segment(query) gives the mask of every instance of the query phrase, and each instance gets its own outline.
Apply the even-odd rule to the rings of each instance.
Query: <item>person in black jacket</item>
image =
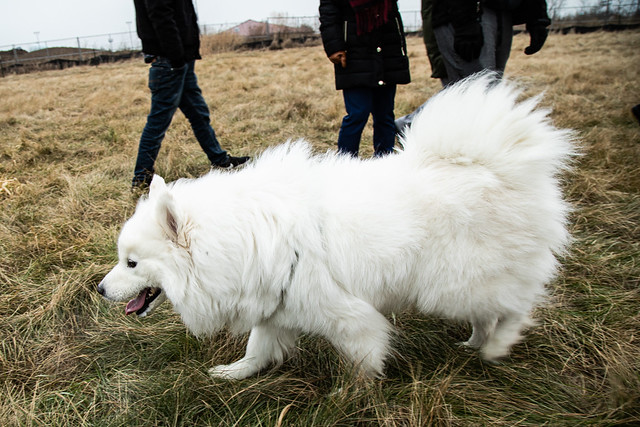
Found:
[[[405,84],[411,82],[404,30],[396,0],[321,0],[319,5],[320,29],[325,52],[334,66],[336,90],[342,90],[346,112],[342,122],[338,138],[338,151],[357,157],[362,132],[368,120],[369,114],[373,116],[373,140],[375,155],[379,156],[392,152],[395,141],[394,103],[397,84]]]
[[[513,33],[513,25],[525,24],[531,40],[530,45],[523,52],[528,55],[538,52],[542,47],[547,37],[550,21],[545,0],[434,0],[432,20],[436,40],[444,58],[448,77],[452,83],[481,70],[491,70],[503,74],[510,53]]]
[[[524,51],[528,56],[539,51],[545,43],[548,33],[548,27],[551,22],[547,14],[546,0],[433,0],[432,19],[433,30],[446,70],[447,84],[452,84],[477,72],[485,70],[493,71],[501,75],[504,71],[511,51],[513,32],[513,25],[525,24],[530,37],[530,44]],[[424,104],[412,113],[396,120],[396,127],[400,133],[424,106]]]
[[[179,108],[186,116],[199,143],[213,166],[228,168],[237,166],[246,162],[249,157],[233,157],[221,148],[210,122],[209,109],[202,95],[194,69],[196,59],[201,59],[199,51],[200,45],[199,30],[196,13],[191,0],[134,0],[138,36],[141,40],[146,62],[151,64],[149,72],[149,87],[151,91],[151,110],[147,118],[147,122],[141,136],[132,185],[134,189],[147,187],[153,176],[155,162],[163,139],[175,112]]]

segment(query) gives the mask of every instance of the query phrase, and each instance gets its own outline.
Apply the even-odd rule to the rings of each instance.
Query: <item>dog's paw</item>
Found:
[[[504,365],[507,358],[508,354],[501,353],[496,355],[489,354],[483,349],[481,356],[482,362],[488,365],[495,366],[500,366]]]
[[[208,373],[213,378],[231,380],[238,380],[246,378],[253,375],[258,372],[258,369],[253,365],[243,359],[228,365],[219,365],[209,369]]]
[[[478,348],[474,345],[472,344],[468,341],[465,341],[461,342],[457,342],[455,345],[461,349],[469,353],[475,352]]]
[[[208,372],[211,377],[215,379],[224,379],[228,380],[237,379],[237,378],[230,374],[229,370],[227,369],[227,365],[220,365],[209,369]]]

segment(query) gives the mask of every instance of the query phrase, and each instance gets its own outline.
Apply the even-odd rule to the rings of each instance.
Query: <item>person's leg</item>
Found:
[[[396,128],[394,121],[394,103],[396,91],[396,85],[385,85],[373,90],[373,106],[372,110],[373,122],[373,140],[375,156],[382,156],[393,152],[395,140]]]
[[[492,70],[496,71],[496,51],[499,40],[499,26],[497,13],[489,8],[485,7],[482,12],[480,19],[484,41],[478,60],[482,69]]]
[[[215,132],[210,123],[210,114],[209,109],[202,95],[194,69],[195,61],[190,61],[187,66],[184,89],[179,107],[189,121],[196,138],[209,160],[214,165],[224,164],[228,159],[228,155],[226,151],[222,149],[216,137]]]
[[[484,8],[481,18],[481,24],[483,32],[484,41],[479,60],[481,68],[497,72],[501,78],[511,51],[512,37],[513,33],[510,12],[505,12],[495,11],[489,8]]]
[[[499,44],[496,49],[496,70],[502,74],[504,71],[511,51],[513,36],[513,31],[512,16],[510,12],[503,11],[498,15],[501,23],[499,38]]]
[[[149,71],[149,87],[151,91],[151,109],[140,139],[138,153],[134,171],[133,186],[149,185],[154,172],[154,165],[163,139],[182,96],[186,67],[178,69],[172,69],[168,61],[161,61],[154,62]]]
[[[372,109],[373,97],[371,88],[353,88],[353,89],[343,89],[343,96],[347,115],[344,116],[338,138],[338,152],[357,157],[362,132],[367,122]]]
[[[464,60],[455,52],[454,45],[454,30],[451,24],[434,27],[434,34],[436,38],[439,50],[440,50],[447,73],[449,84],[452,84],[483,69],[478,59],[469,62]]]
[[[402,135],[407,127],[410,126],[413,121],[424,108],[430,100],[425,101],[425,102],[412,112],[395,120],[395,126],[397,135]],[[443,87],[447,86],[446,85],[443,80]]]

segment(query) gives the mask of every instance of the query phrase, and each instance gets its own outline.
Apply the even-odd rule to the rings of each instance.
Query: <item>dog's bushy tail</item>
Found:
[[[576,153],[575,142],[571,131],[554,128],[549,118],[549,110],[537,108],[541,96],[518,101],[523,92],[512,83],[497,79],[494,74],[484,73],[469,78],[442,91],[430,100],[401,139],[402,150],[407,166],[422,167],[433,163],[436,158],[462,165],[482,165],[517,189],[531,189],[538,185],[554,185],[557,174],[568,168]]]

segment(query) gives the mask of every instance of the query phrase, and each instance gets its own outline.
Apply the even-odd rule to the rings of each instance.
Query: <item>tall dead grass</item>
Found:
[[[565,183],[566,194],[575,206],[571,224],[575,242],[559,279],[551,285],[551,303],[538,312],[539,323],[502,366],[488,366],[453,344],[467,337],[469,327],[404,313],[394,319],[399,332],[395,353],[382,380],[362,384],[324,340],[304,336],[298,354],[282,367],[240,382],[212,381],[205,373],[210,364],[229,362],[242,354],[245,337],[223,335],[200,341],[189,335],[168,305],[146,320],[124,317],[121,308],[105,303],[94,288],[116,259],[115,242],[119,228],[135,207],[129,186],[138,140],[149,106],[145,64],[137,62],[8,76],[0,80],[0,318],[0,425],[576,425],[640,423],[639,307],[640,247],[640,128],[628,111],[640,101],[640,31],[578,35],[551,35],[543,51],[529,58],[521,53],[528,40],[517,35],[506,75],[523,83],[530,95],[545,91],[543,104],[553,109],[555,123],[578,130],[584,155]],[[306,137],[319,152],[334,148],[344,106],[340,93],[334,90],[332,69],[319,46],[273,51],[224,52],[206,56],[197,66],[200,84],[212,110],[213,123],[223,146],[238,155],[254,155],[283,140]],[[205,174],[209,167],[184,118],[177,115],[161,149],[157,170],[168,179]],[[431,80],[421,39],[409,39],[413,84],[398,88],[396,115],[408,113],[440,89],[437,81]],[[365,156],[372,154],[370,125],[361,142]]]
[[[201,42],[201,51],[203,55],[206,55],[224,52],[231,52],[239,49],[245,41],[243,37],[232,32],[221,32],[219,33],[203,36]]]

